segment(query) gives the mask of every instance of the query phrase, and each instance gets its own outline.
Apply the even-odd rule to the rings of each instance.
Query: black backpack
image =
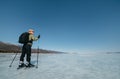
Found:
[[[27,32],[22,33],[19,37],[19,41],[18,42],[22,44],[25,44],[29,42],[29,33]]]

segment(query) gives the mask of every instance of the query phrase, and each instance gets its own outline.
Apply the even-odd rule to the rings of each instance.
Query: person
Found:
[[[20,58],[19,67],[25,67],[23,66],[29,67],[33,67],[35,65],[31,64],[31,49],[33,42],[33,41],[37,41],[40,37],[40,35],[37,36],[39,37],[35,37],[34,34],[34,30],[33,29],[29,29],[28,31],[29,35],[29,42],[24,44],[23,43],[22,52]],[[24,58],[26,54],[26,64],[24,64]]]

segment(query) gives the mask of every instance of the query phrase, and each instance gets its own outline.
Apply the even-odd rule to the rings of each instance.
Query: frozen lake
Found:
[[[9,68],[9,64],[10,64],[12,60],[15,55],[16,54],[2,54],[1,52],[0,57],[0,79],[120,79],[120,54],[39,54],[39,66],[38,68],[24,69],[25,68],[18,70],[16,69],[18,65],[19,56],[21,56],[18,53],[17,57],[14,62],[11,68]],[[36,54],[32,54],[32,63],[35,64],[36,64],[37,55]]]

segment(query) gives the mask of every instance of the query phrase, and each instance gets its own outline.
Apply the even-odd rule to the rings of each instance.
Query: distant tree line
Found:
[[[8,43],[5,43],[0,41],[0,53],[20,53],[22,49],[22,47],[21,46]],[[63,52],[54,51],[42,49],[37,50],[39,49],[32,49],[32,53],[38,53],[36,52],[43,53],[61,53]]]

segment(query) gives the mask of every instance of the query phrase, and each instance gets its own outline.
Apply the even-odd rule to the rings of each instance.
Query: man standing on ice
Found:
[[[37,36],[39,37],[35,37],[34,34],[34,30],[33,29],[29,29],[28,32],[25,33],[28,33],[29,37],[28,35],[28,42],[24,43],[22,48],[22,52],[20,58],[19,67],[25,67],[23,66],[30,67],[34,67],[33,63],[32,65],[31,62],[31,49],[33,42],[34,41],[38,40],[40,37],[40,35]],[[27,55],[26,58],[26,64],[24,64],[24,59],[25,55]]]

